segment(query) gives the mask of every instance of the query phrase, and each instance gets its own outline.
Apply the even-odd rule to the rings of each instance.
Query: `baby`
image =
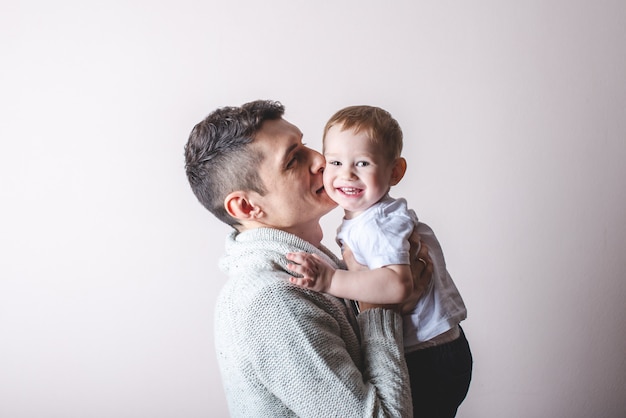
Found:
[[[297,285],[343,298],[378,304],[394,304],[404,302],[414,289],[409,263],[409,237],[415,228],[423,242],[427,245],[433,265],[433,277],[429,286],[411,311],[404,315],[404,348],[411,381],[415,416],[453,417],[468,391],[472,372],[472,358],[469,345],[459,324],[466,318],[467,313],[463,300],[447,270],[442,249],[431,228],[419,221],[414,211],[408,209],[406,199],[393,199],[389,194],[391,186],[397,185],[406,173],[407,161],[401,157],[403,134],[398,122],[385,110],[370,106],[351,106],[341,110],[331,117],[324,128],[323,145],[326,167],[323,174],[325,189],[329,196],[344,209],[344,219],[338,230],[337,241],[341,246],[350,248],[357,262],[366,266],[371,270],[351,271],[334,268],[311,253],[291,253],[286,256],[291,262],[289,269],[303,277],[292,277],[291,282]]]

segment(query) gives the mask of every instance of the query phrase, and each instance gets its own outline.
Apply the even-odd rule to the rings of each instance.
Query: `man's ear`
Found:
[[[390,183],[391,187],[397,185],[406,173],[407,165],[405,158],[400,157],[395,160],[391,176]]]
[[[241,191],[236,191],[227,195],[224,201],[224,205],[225,209],[230,216],[241,221],[253,220],[259,217],[262,212],[259,206],[256,205],[251,201],[249,193]]]

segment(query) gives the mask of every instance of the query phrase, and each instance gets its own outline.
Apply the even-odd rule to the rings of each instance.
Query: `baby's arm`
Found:
[[[327,292],[337,296],[373,304],[396,304],[404,302],[411,294],[413,290],[413,281],[409,265],[389,265],[384,267],[363,271],[355,271],[337,270],[333,277],[331,291]]]
[[[407,299],[413,290],[413,280],[409,265],[390,265],[372,270],[360,271],[351,271],[335,269],[316,255],[307,253],[291,253],[286,256],[292,263],[287,267],[297,273],[302,274],[302,278],[291,277],[291,282],[300,286],[321,292],[328,293],[337,297],[346,298],[374,304],[393,304],[400,303]]]

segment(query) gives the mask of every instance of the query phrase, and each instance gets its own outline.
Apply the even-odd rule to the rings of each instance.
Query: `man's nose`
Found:
[[[311,171],[314,175],[315,174],[323,172],[324,169],[326,164],[324,156],[318,152],[314,150],[310,149],[311,155]]]

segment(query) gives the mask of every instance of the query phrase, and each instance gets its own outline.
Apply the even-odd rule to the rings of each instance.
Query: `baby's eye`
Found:
[[[341,162],[337,161],[334,161],[332,160],[327,162],[328,165],[339,166],[341,165]]]
[[[365,167],[369,165],[369,162],[365,161],[358,161],[356,164],[357,167]]]

